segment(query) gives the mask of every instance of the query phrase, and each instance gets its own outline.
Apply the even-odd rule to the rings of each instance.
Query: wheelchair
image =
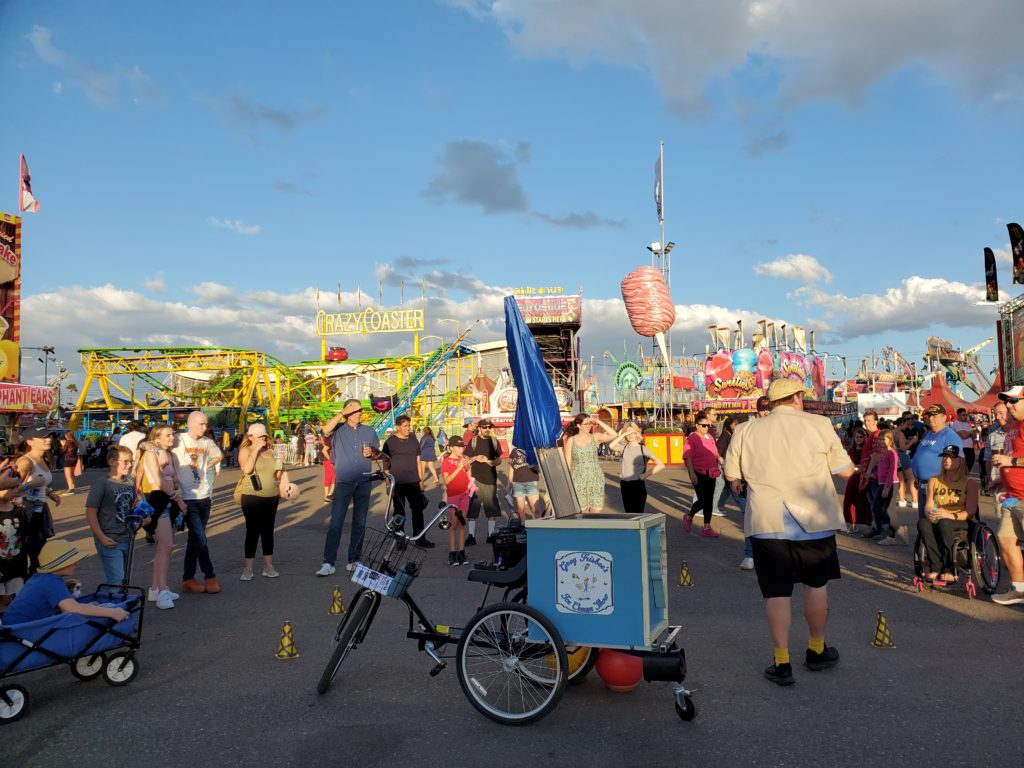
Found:
[[[998,541],[991,527],[982,521],[969,521],[967,529],[956,530],[953,548],[953,564],[959,583],[963,583],[969,598],[975,599],[979,585],[986,595],[994,593],[998,586],[1001,574],[1001,559]],[[923,538],[918,534],[915,540],[913,551],[914,569],[915,574],[913,584],[919,593],[925,586],[944,587],[948,584],[943,581],[930,582],[924,579],[924,573],[942,570],[941,564],[930,564]]]

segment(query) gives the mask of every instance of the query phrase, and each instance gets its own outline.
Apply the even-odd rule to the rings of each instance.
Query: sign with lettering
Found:
[[[22,256],[21,239],[21,217],[0,212],[0,381],[19,382],[20,321],[21,265]]]
[[[318,311],[315,320],[315,332],[317,336],[398,332],[416,332],[425,330],[424,309],[401,309],[391,310],[367,308],[363,310],[352,312],[328,313],[323,310]]]
[[[581,297],[577,295],[571,296],[516,296],[515,299],[524,320],[528,325],[540,325],[577,324],[581,323]]]
[[[14,411],[44,413],[51,411],[55,407],[56,401],[55,389],[50,387],[4,383],[0,383],[0,411]]]
[[[551,286],[535,287],[530,286],[517,288],[513,290],[513,295],[518,296],[533,296],[556,295],[560,295],[564,294],[564,289],[560,286]]]
[[[591,551],[556,551],[555,556],[556,586],[557,594],[556,609],[562,613],[594,615],[608,615],[614,612],[614,604],[612,583],[613,569],[613,558],[609,552]]]

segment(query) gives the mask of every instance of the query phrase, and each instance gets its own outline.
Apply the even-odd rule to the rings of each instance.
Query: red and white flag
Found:
[[[39,203],[34,197],[32,192],[30,176],[26,160],[24,154],[20,154],[20,183],[19,206],[20,212],[30,212],[35,213],[39,211]]]

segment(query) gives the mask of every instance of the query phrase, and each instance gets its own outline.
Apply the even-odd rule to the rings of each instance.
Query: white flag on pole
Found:
[[[659,223],[664,222],[663,207],[663,161],[660,155],[655,164],[655,173],[654,196]]]

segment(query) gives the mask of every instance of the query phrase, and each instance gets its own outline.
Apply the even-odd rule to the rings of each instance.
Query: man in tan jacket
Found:
[[[744,522],[745,535],[751,537],[755,570],[766,605],[767,618],[775,650],[774,663],[765,670],[766,678],[780,685],[794,684],[788,649],[791,620],[791,598],[795,582],[804,584],[805,615],[810,635],[804,666],[816,672],[834,666],[840,658],[837,649],[824,645],[828,608],[827,581],[840,578],[835,533],[844,523],[833,476],[848,478],[853,475],[853,466],[828,418],[803,413],[804,385],[790,379],[773,381],[768,392],[771,410],[770,416],[743,424],[734,433],[726,456],[725,475],[737,494],[743,481],[747,486],[747,503]]]

